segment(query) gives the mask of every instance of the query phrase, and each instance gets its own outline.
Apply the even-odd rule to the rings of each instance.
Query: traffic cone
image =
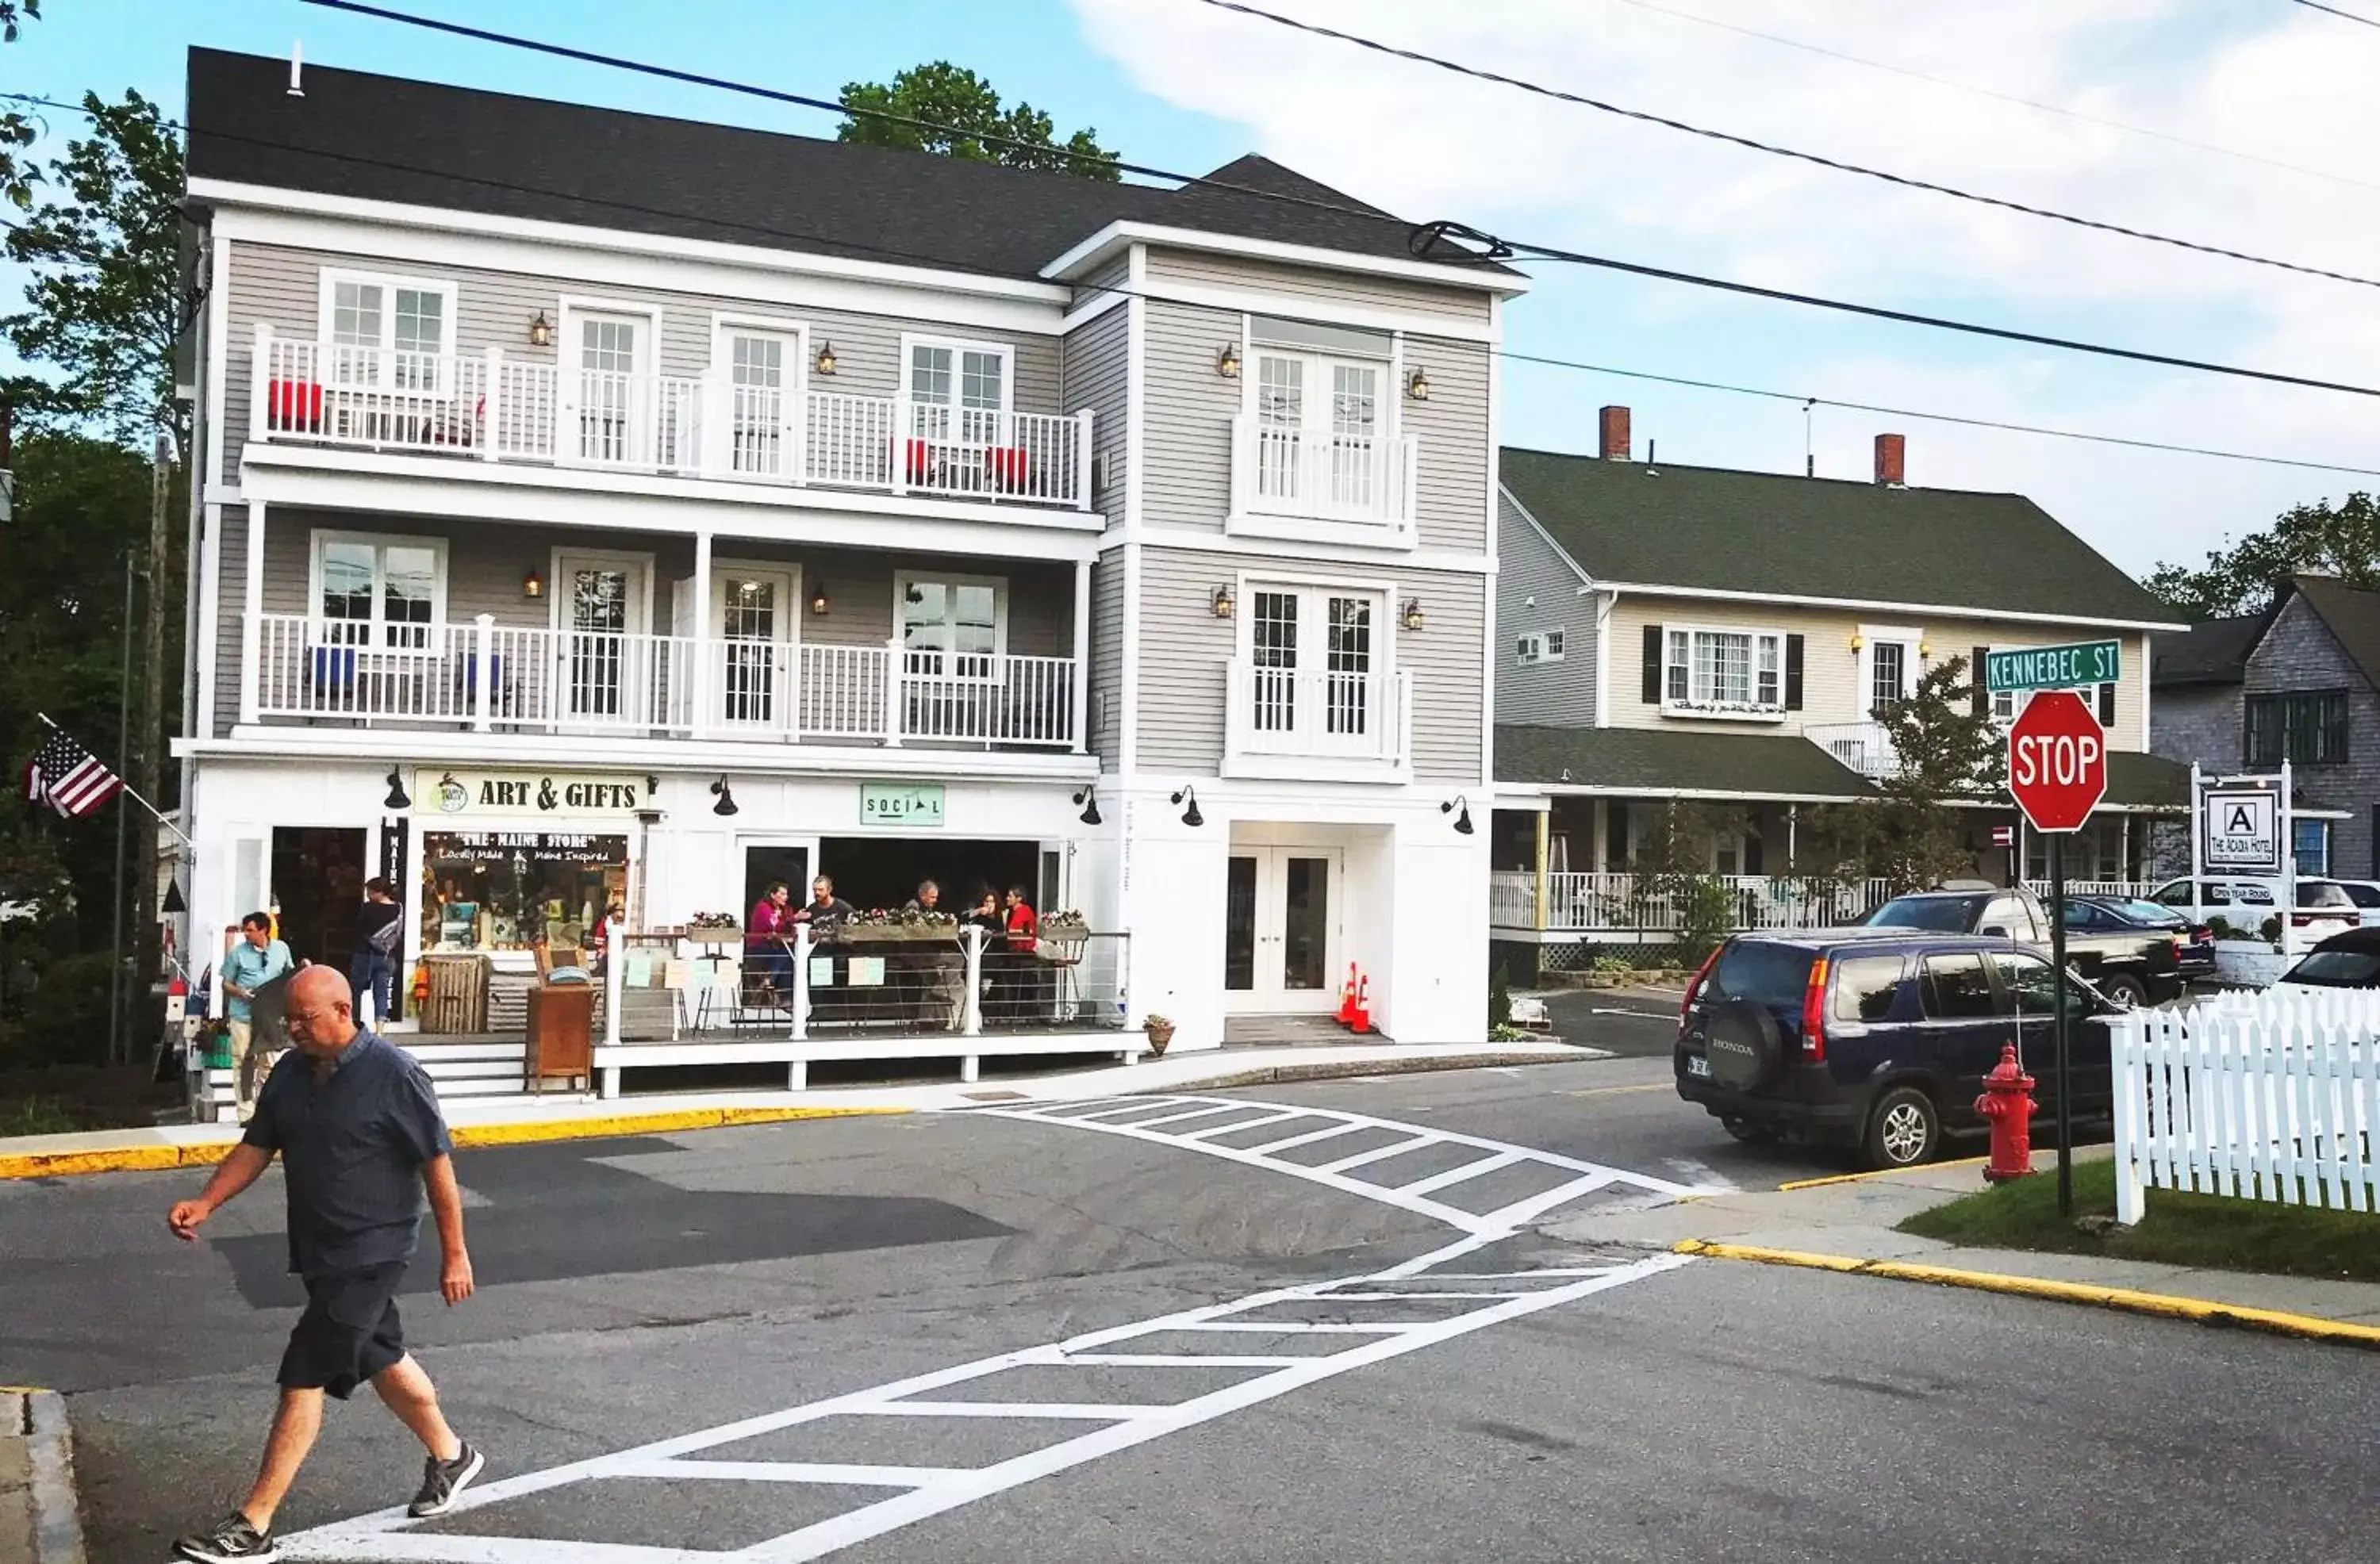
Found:
[[[1353,1026],[1355,1010],[1357,988],[1357,966],[1351,961],[1348,976],[1342,987],[1342,996],[1336,1015],[1338,1024]]]
[[[1368,1009],[1368,977],[1359,978],[1356,994],[1354,999],[1350,1024],[1351,1031],[1358,1037],[1371,1032],[1371,1020]]]

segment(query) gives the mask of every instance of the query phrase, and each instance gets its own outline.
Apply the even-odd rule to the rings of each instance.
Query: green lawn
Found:
[[[2380,1214],[2353,1213],[2152,1189],[2144,1220],[2135,1228],[2112,1227],[2102,1233],[2058,1216],[2055,1172],[2042,1172],[1921,1213],[1901,1224],[1903,1231],[1964,1245],[2103,1255],[2122,1259],[2289,1275],[2380,1281]],[[2115,1206],[2115,1165],[2108,1159],[2094,1159],[2073,1167],[2076,1217],[2112,1217]]]

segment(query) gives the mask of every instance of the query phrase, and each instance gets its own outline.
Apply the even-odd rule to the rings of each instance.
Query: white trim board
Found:
[[[1107,530],[1099,540],[1099,552],[1132,546],[1278,561],[1287,559],[1307,564],[1342,564],[1362,568],[1425,571],[1493,578],[1497,572],[1495,561],[1489,555],[1464,551],[1415,550],[1400,547],[1366,547],[1307,540],[1285,549],[1280,541],[1179,527],[1133,527],[1128,524]]]
[[[1922,615],[1952,619],[1984,619],[2067,624],[2097,628],[2182,632],[2191,627],[2180,623],[2099,619],[1941,603],[1917,603],[1820,597],[1601,580],[1580,587],[1580,592],[1597,589],[1668,598],[1703,599]]]
[[[1043,267],[1041,276],[1061,279],[1094,266],[1115,249],[1126,244],[1152,245],[1306,265],[1323,269],[1411,280],[1493,296],[1524,294],[1534,284],[1519,274],[1484,273],[1474,269],[1390,257],[1378,257],[1303,245],[1239,237],[1132,221],[1118,221],[1086,238]]]

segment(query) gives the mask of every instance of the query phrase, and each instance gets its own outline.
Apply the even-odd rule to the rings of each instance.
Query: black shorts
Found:
[[[293,1331],[279,1369],[278,1384],[285,1388],[319,1388],[345,1401],[358,1387],[402,1360],[406,1354],[395,1295],[407,1268],[402,1263],[305,1279],[309,1303]]]

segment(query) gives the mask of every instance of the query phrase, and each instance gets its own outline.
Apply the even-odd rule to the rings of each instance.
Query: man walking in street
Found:
[[[423,1482],[408,1510],[416,1518],[443,1514],[481,1471],[485,1458],[454,1433],[442,1414],[433,1384],[405,1350],[395,1296],[416,1250],[424,1187],[443,1252],[440,1291],[450,1307],[471,1296],[474,1286],[449,1138],[428,1075],[411,1057],[354,1023],[350,985],[334,968],[310,965],[289,981],[286,1026],[295,1046],[267,1078],[246,1134],[197,1199],[176,1204],[167,1218],[174,1234],[189,1243],[208,1218],[282,1158],[288,1208],[289,1268],[303,1279],[309,1300],[279,1366],[280,1400],[258,1476],[245,1504],[216,1524],[176,1542],[179,1557],[203,1564],[276,1559],[272,1522],[319,1433],[324,1394],[345,1400],[366,1381],[428,1450]]]
[[[246,1122],[257,1101],[257,1077],[268,1061],[258,1054],[253,1031],[253,1002],[259,988],[293,970],[294,964],[287,944],[273,937],[271,916],[261,911],[249,913],[242,920],[238,938],[223,960],[221,974],[238,1116]],[[262,1040],[266,1053],[274,1051],[276,1040],[269,1037]]]

